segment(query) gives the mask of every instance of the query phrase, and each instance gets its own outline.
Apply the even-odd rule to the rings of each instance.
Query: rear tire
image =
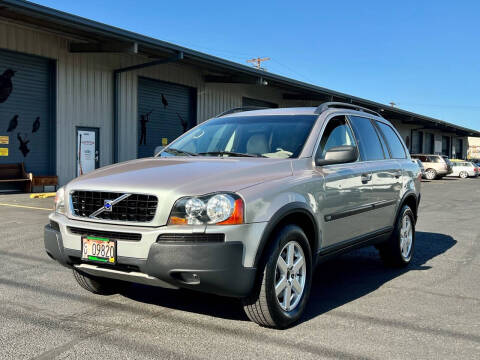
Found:
[[[277,232],[258,269],[259,276],[251,295],[243,300],[244,309],[250,320],[262,326],[283,329],[298,321],[304,312],[310,293],[312,278],[312,258],[310,246],[306,236],[302,229],[295,225],[288,225]]]
[[[390,239],[386,242],[378,246],[379,254],[383,261],[387,266],[398,267],[405,267],[410,263],[414,253],[415,235],[415,225],[414,214],[409,206],[404,205],[397,218],[394,230]]]
[[[127,284],[121,281],[89,275],[79,271],[73,268],[73,274],[75,279],[80,286],[86,290],[92,293],[100,295],[110,295],[115,294],[126,288]]]
[[[468,173],[464,171],[462,171],[459,173],[459,177],[463,179],[468,178]]]
[[[428,180],[434,180],[437,176],[437,172],[433,169],[430,168],[425,171],[425,178]]]

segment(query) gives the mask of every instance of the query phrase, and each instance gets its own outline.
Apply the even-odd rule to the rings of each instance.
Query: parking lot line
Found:
[[[34,209],[38,210],[42,210],[53,211],[53,209],[49,208],[36,207],[23,205],[10,204],[4,203],[0,203],[0,206],[14,207],[23,208]]]

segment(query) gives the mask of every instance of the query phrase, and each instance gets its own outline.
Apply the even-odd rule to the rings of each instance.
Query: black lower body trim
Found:
[[[329,258],[355,249],[380,243],[389,239],[394,228],[390,226],[352,239],[350,239],[342,242],[338,244],[331,245],[321,250],[318,254],[319,260],[325,260]]]
[[[225,296],[238,297],[245,297],[249,295],[255,282],[256,268],[243,267],[243,256],[244,248],[241,242],[189,242],[176,241],[152,244],[147,259],[118,256],[116,265],[96,264],[99,268],[105,267],[125,272],[141,272],[160,279],[176,287],[181,287]],[[50,224],[45,226],[44,238],[45,250],[51,258],[68,267],[81,263],[81,250],[64,248],[61,232],[53,229]],[[107,272],[104,277],[109,277]]]
[[[363,205],[353,209],[348,210],[341,212],[325,215],[324,219],[326,222],[335,220],[351,216],[365,212],[393,205],[396,203],[396,200],[384,200],[386,201],[381,201],[369,204]]]
[[[213,243],[181,243],[168,242],[164,243],[155,243],[151,246],[148,257],[145,272],[150,275],[180,287],[226,296],[239,297],[244,297],[250,294],[255,281],[256,269],[243,267],[242,263],[243,251],[243,244],[239,242]]]

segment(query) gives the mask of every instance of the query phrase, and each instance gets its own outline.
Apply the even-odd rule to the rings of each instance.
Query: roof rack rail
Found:
[[[318,106],[316,110],[315,111],[316,114],[320,114],[330,108],[349,108],[355,110],[369,113],[375,115],[379,117],[382,117],[379,113],[367,108],[357,105],[349,103],[337,102],[325,102]]]
[[[262,107],[249,106],[245,107],[239,107],[233,108],[229,110],[223,112],[215,116],[216,118],[230,114],[237,112],[248,111],[258,110],[267,109],[267,107]]]

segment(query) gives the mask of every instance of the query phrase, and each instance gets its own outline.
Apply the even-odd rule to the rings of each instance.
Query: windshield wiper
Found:
[[[168,152],[180,155],[197,156],[200,154],[189,152],[186,151],[173,148],[167,148],[163,150],[166,152]]]
[[[234,157],[265,157],[264,155],[258,154],[242,153],[226,151],[211,151],[209,152],[202,152],[197,154],[200,155],[217,155],[219,156],[226,155]]]

